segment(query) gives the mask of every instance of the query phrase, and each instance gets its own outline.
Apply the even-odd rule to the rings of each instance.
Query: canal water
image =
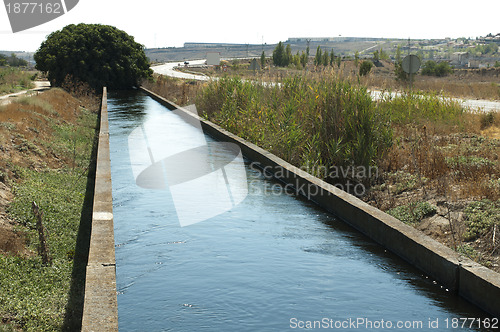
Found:
[[[135,154],[143,146],[151,158],[151,163],[159,160],[154,149],[147,150],[159,136],[166,135],[171,145],[160,138],[156,144],[174,147],[170,154],[213,142],[209,137],[199,138],[195,128],[187,124],[177,115],[139,91],[109,93],[108,99],[116,254],[119,331],[280,331],[310,327],[343,330],[353,329],[368,330],[452,330],[461,318],[485,318],[484,313],[447,290],[383,248],[310,202],[288,195],[280,184],[268,178],[246,160],[246,183],[230,186],[232,190],[244,195],[240,203],[233,200],[233,207],[228,209],[222,199],[218,207],[218,194],[206,194],[206,205],[223,213],[182,228],[180,207],[176,203],[176,194],[169,180],[174,176],[163,169],[154,173],[159,184],[154,189],[139,183],[137,173],[141,166]],[[197,211],[197,193],[193,192],[192,211]],[[224,159],[229,165],[235,155],[215,156]],[[187,194],[184,212],[190,201]],[[478,330],[467,326],[461,330]],[[211,188],[199,188],[203,193]]]

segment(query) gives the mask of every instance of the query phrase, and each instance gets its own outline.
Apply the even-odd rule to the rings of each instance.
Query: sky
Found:
[[[500,0],[478,0],[469,2],[436,0],[400,1],[391,0],[381,1],[366,0],[284,1],[259,0],[239,2],[232,0],[194,0],[190,1],[146,0],[135,1],[117,0],[79,0],[78,4],[65,14],[51,21],[22,32],[12,33],[5,5],[0,7],[0,50],[13,51],[35,51],[50,33],[61,29],[69,24],[92,23],[111,25],[126,32],[147,48],[162,47],[182,47],[185,42],[222,42],[247,44],[276,43],[292,37],[367,37],[427,39],[438,38],[476,37],[500,33],[498,14],[500,10]]]

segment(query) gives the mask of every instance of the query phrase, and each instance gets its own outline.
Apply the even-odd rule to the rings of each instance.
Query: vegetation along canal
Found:
[[[418,330],[452,330],[457,319],[487,317],[484,313],[423,275],[400,259],[334,217],[307,201],[287,194],[279,184],[267,178],[246,159],[245,182],[230,186],[234,193],[248,187],[245,198],[233,208],[227,209],[218,188],[202,187],[203,181],[195,182],[190,194],[182,196],[185,206],[178,205],[179,191],[173,189],[171,169],[155,169],[149,179],[136,175],[141,162],[148,162],[148,155],[152,164],[160,159],[150,147],[158,143],[158,136],[167,135],[170,144],[164,144],[166,150],[188,151],[197,141],[195,129],[174,113],[139,91],[110,93],[108,100],[116,251],[119,327],[123,331],[277,331],[312,327],[375,330],[384,328]],[[182,217],[198,209],[200,192],[206,196],[205,209],[212,211],[228,211],[182,228]],[[206,158],[213,164],[224,164],[224,151],[213,148],[214,153]],[[211,138],[205,137],[207,144],[214,144]],[[232,174],[233,170],[227,169],[224,174]],[[215,194],[205,194],[215,189]]]

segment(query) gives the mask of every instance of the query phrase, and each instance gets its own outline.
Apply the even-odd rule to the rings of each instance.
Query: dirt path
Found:
[[[27,90],[23,90],[18,92],[0,96],[0,105],[5,105],[10,103],[11,102],[11,98],[15,98],[21,96],[23,96],[28,93],[38,92],[46,90],[50,88],[50,82],[48,81],[36,81],[34,82],[35,88]]]

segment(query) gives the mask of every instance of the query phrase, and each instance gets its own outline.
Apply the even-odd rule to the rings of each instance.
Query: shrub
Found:
[[[331,168],[337,166],[375,166],[392,144],[392,132],[385,116],[379,112],[365,88],[353,85],[346,81],[329,78],[314,80],[299,76],[286,79],[278,84],[271,86],[242,81],[236,78],[225,78],[210,82],[201,93],[196,104],[208,118],[230,131],[276,154],[295,165],[299,166]]]
[[[422,69],[422,75],[433,76],[443,77],[453,73],[453,69],[449,66],[448,62],[442,62],[438,64],[434,61],[432,60],[428,60],[424,65]]]
[[[365,76],[369,74],[373,66],[373,63],[370,61],[366,61],[366,60],[362,62],[359,69],[359,75],[361,76]]]
[[[481,200],[469,204],[465,210],[465,217],[467,229],[464,235],[464,239],[468,241],[475,239],[491,230],[495,224],[500,226],[500,201]]]
[[[483,129],[489,127],[494,124],[496,115],[496,114],[497,113],[492,111],[487,113],[481,114],[480,121],[480,128]]]
[[[388,215],[389,214],[402,221],[409,224],[415,224],[419,222],[424,218],[432,215],[437,212],[437,208],[427,202],[415,202],[405,205],[399,206],[388,211]]]

